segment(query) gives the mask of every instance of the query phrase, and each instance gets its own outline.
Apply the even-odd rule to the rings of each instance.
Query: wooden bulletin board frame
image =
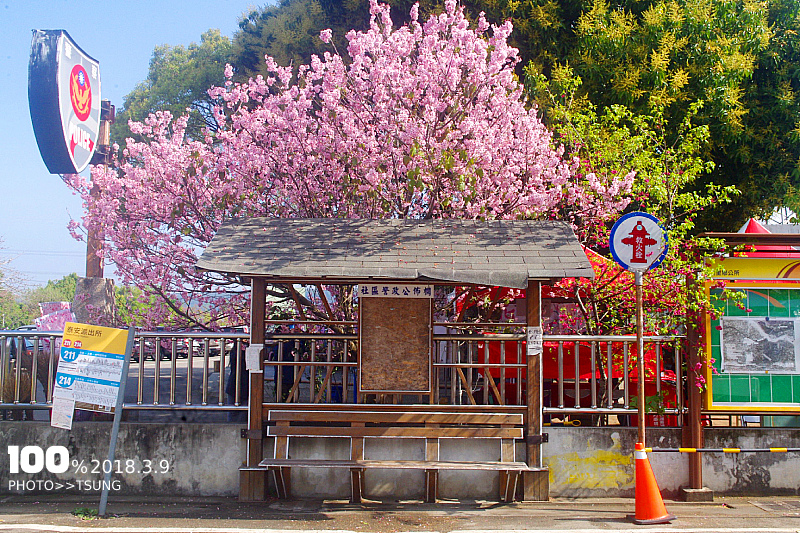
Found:
[[[794,280],[764,280],[726,281],[726,290],[743,291],[742,309],[733,301],[720,299],[715,304],[719,314],[713,319],[707,315],[705,322],[705,336],[706,354],[715,361],[710,365],[706,365],[705,376],[706,382],[705,409],[711,411],[772,413],[781,414],[800,412],[800,350],[797,345],[800,340],[800,279]],[[708,296],[722,295],[723,289],[715,288],[715,282],[706,282],[705,289]],[[788,346],[793,334],[796,346]]]
[[[432,389],[432,322],[433,300],[429,298],[413,298],[372,297],[359,299],[359,392],[363,394],[384,393],[430,394]]]

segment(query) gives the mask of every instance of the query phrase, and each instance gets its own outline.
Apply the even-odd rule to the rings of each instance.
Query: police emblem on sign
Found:
[[[89,118],[92,100],[91,87],[86,70],[80,65],[75,65],[70,75],[69,85],[70,101],[77,118],[81,121],[85,121]]]

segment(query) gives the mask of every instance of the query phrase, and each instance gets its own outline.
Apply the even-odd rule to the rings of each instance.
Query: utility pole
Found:
[[[99,130],[98,145],[92,160],[93,164],[106,166],[111,162],[110,129],[115,120],[115,108],[109,100],[102,100],[101,105],[101,120]],[[86,278],[104,278],[102,252],[102,243],[96,236],[94,232],[90,230],[87,239],[86,264]],[[99,193],[99,189],[95,183],[90,191],[94,199]]]

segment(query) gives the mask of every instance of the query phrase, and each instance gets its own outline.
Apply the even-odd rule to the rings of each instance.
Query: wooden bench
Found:
[[[522,472],[540,470],[514,460],[514,440],[523,438],[523,415],[517,414],[477,412],[459,413],[435,412],[360,411],[320,411],[270,410],[267,419],[274,424],[267,427],[267,435],[275,438],[274,457],[260,462],[259,468],[273,471],[279,498],[291,496],[291,467],[320,468],[346,468],[350,470],[351,501],[359,503],[363,500],[364,472],[368,469],[414,469],[425,470],[425,502],[435,502],[438,495],[438,471],[443,470],[491,470],[500,472],[500,500],[506,502],[514,500],[518,480]],[[500,448],[499,461],[439,461],[439,438],[491,438],[499,440]],[[364,458],[364,444],[366,438],[425,438],[425,460],[377,460]],[[350,459],[309,459],[289,457],[289,440],[295,437],[350,438]]]

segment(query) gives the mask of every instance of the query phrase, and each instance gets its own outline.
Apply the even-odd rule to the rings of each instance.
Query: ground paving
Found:
[[[85,521],[72,513],[79,509],[98,509],[99,498],[92,496],[57,495],[35,496],[0,496],[0,531],[25,532],[34,531],[116,533],[152,532],[203,533],[322,531],[331,532],[435,532],[439,533],[476,532],[570,531],[576,533],[595,531],[623,532],[718,533],[800,533],[800,496],[716,498],[713,502],[693,503],[666,501],[667,510],[678,518],[673,523],[653,526],[636,526],[625,517],[634,512],[635,500],[619,498],[599,499],[554,499],[548,502],[502,504],[478,501],[443,501],[433,505],[412,501],[367,502],[359,506],[342,501],[318,500],[272,500],[260,503],[242,503],[233,498],[170,498],[110,497],[108,505],[108,518]]]

